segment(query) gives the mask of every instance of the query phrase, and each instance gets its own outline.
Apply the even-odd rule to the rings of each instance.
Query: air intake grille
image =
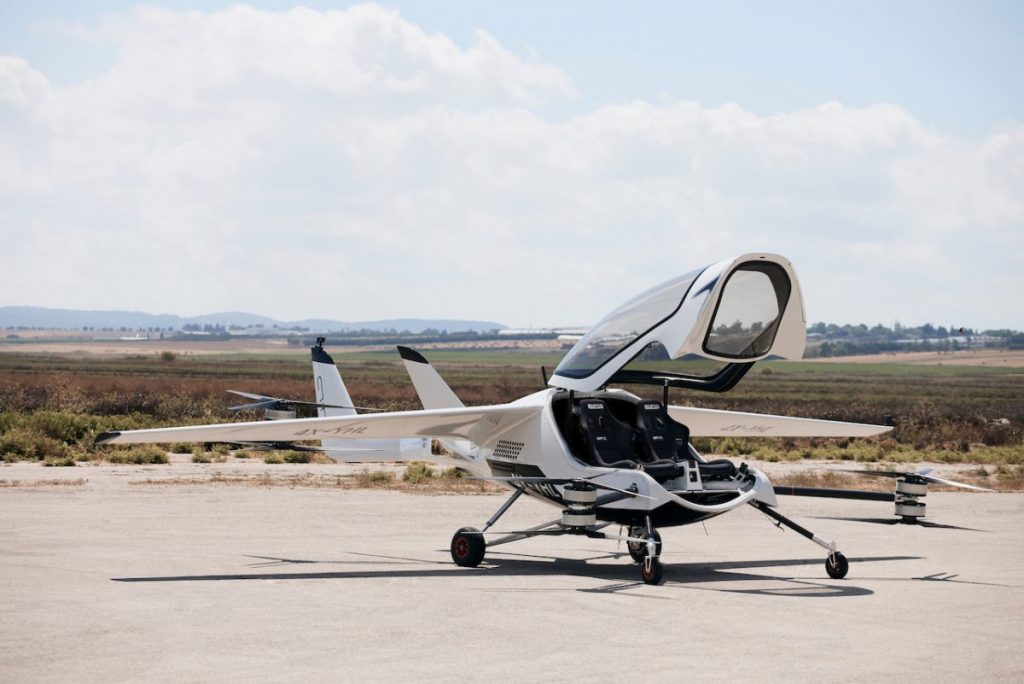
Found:
[[[493,457],[508,460],[517,460],[524,446],[524,442],[507,440],[502,439],[498,441],[493,453]]]

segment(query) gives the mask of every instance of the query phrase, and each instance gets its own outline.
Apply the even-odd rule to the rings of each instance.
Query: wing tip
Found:
[[[400,355],[403,360],[422,364],[429,365],[429,362],[420,353],[409,347],[398,345],[397,348]]]
[[[121,435],[121,431],[108,431],[97,435],[94,441],[94,445],[101,445],[108,444],[116,440]]]

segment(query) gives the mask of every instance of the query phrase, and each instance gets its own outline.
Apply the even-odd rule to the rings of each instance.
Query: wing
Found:
[[[668,412],[673,419],[689,427],[691,436],[698,437],[723,436],[804,437],[864,437],[882,434],[894,429],[887,426],[751,413],[677,406],[668,406]]]
[[[539,414],[540,406],[495,405],[491,406],[397,412],[362,415],[218,424],[102,433],[96,439],[97,444],[163,443],[180,442],[283,442],[328,439],[396,439],[410,437],[467,439],[478,444]]]

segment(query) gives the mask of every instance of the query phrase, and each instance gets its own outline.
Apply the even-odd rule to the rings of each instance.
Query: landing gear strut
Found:
[[[626,544],[629,554],[635,563],[642,563],[647,555],[647,546],[646,542],[638,541],[630,541]],[[629,537],[638,538],[644,537],[645,529],[637,525],[629,528],[628,533]],[[655,529],[653,534],[656,547],[655,555],[660,556],[662,545],[660,533]]]
[[[661,545],[660,536],[653,527],[649,516],[645,516],[644,529],[646,541],[643,545],[643,554],[641,568],[641,578],[645,584],[654,585],[660,584],[663,579],[663,568],[660,558]],[[631,556],[634,554],[631,549]]]
[[[627,536],[606,534],[600,530],[613,523],[597,521],[594,511],[596,500],[596,487],[589,482],[573,481],[566,486],[563,495],[568,507],[563,512],[561,518],[520,531],[507,533],[499,539],[485,540],[484,534],[511,506],[524,492],[518,488],[486,523],[482,530],[472,527],[464,527],[458,530],[452,538],[450,547],[451,557],[456,564],[463,567],[476,567],[483,561],[488,547],[525,539],[536,536],[574,534],[583,535],[589,538],[625,541],[631,557],[641,566],[641,579],[648,584],[660,584],[663,579],[663,566],[660,559],[662,545],[660,535],[653,527],[649,516],[645,516],[642,526],[636,525],[629,528]],[[629,491],[610,495],[614,501],[629,495]]]
[[[833,579],[842,579],[847,575],[849,567],[848,561],[844,555],[837,550],[834,542],[819,537],[761,502],[754,502],[750,504],[779,523],[793,530],[829,551],[825,564],[827,574]]]

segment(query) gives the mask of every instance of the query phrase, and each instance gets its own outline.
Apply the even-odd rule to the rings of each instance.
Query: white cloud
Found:
[[[556,66],[514,54],[483,31],[467,47],[423,30],[392,11],[366,4],[341,12],[264,12],[241,6],[210,14],[143,9],[74,32],[118,46],[118,58],[107,71],[78,84],[58,88],[18,57],[0,57],[0,277],[5,303],[197,313],[240,308],[284,318],[484,317],[517,325],[591,322],[632,292],[700,264],[745,251],[780,251],[796,264],[812,320],[1024,326],[1024,316],[1005,294],[1008,285],[1024,292],[1024,126],[1011,120],[978,139],[958,138],[924,126],[909,112],[890,103],[856,109],[837,103],[762,118],[733,104],[713,109],[682,101],[616,103],[561,120],[542,115],[544,105],[574,97],[572,83]]]

